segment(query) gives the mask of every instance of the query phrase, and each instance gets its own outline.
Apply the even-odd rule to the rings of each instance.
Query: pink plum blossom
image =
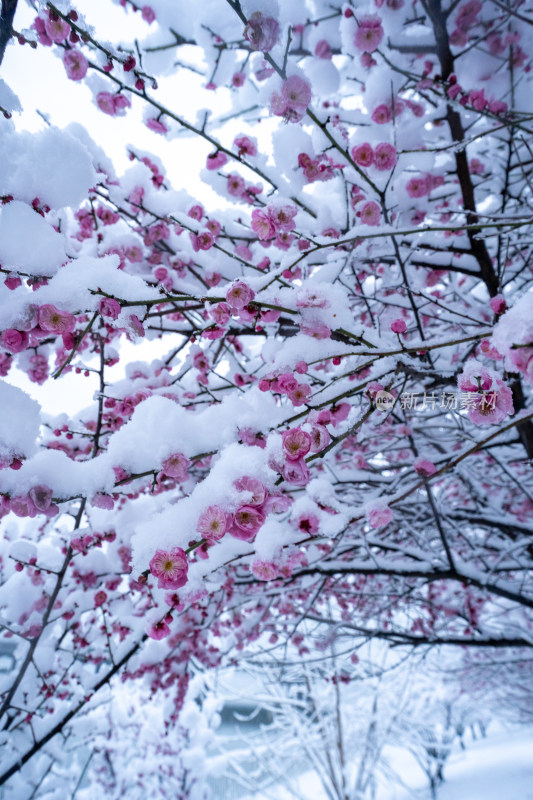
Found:
[[[271,97],[270,106],[271,112],[277,116],[283,116],[287,122],[299,122],[304,116],[311,99],[311,87],[309,82],[297,75],[293,75],[283,82],[281,90],[281,95],[275,91]]]
[[[392,112],[390,106],[383,104],[381,104],[374,109],[371,116],[372,121],[378,124],[385,124],[392,120]]]
[[[230,173],[227,177],[227,190],[230,195],[236,197],[241,197],[245,190],[245,182],[243,178],[236,173]]]
[[[512,393],[495,372],[485,368],[478,361],[472,360],[465,365],[465,370],[458,376],[458,385],[461,391],[469,394],[467,406],[469,419],[475,424],[480,425],[496,424],[503,421],[507,415],[512,414],[514,410]]]
[[[149,5],[143,6],[141,11],[143,20],[150,24],[156,19],[156,15],[153,9]]]
[[[158,579],[158,587],[164,589],[178,589],[186,585],[187,579],[188,565],[186,553],[182,548],[176,547],[169,551],[163,550],[157,550],[151,560],[149,565],[150,571],[154,577]]]
[[[355,36],[354,42],[357,48],[368,53],[374,52],[379,46],[383,38],[384,34],[380,17],[375,15],[368,15],[360,18]]]
[[[226,301],[233,310],[239,310],[243,308],[251,302],[255,295],[254,291],[243,281],[238,280],[234,282],[226,292]]]
[[[268,211],[268,216],[272,221],[277,231],[289,232],[294,229],[295,225],[294,219],[297,213],[297,208],[292,204],[284,203],[280,202],[269,206]]]
[[[207,170],[216,170],[220,168],[226,164],[228,160],[227,155],[221,151],[217,151],[211,154],[207,157],[206,166]]]
[[[184,481],[187,476],[189,467],[191,462],[183,453],[177,452],[165,459],[162,463],[162,467],[161,471],[166,475],[180,481]]]
[[[99,312],[102,316],[106,316],[116,320],[121,312],[121,306],[119,302],[113,298],[104,297],[100,301],[98,308]]]
[[[169,636],[171,632],[169,626],[165,620],[160,620],[150,625],[147,631],[148,636],[152,639],[157,640],[161,640]]]
[[[282,437],[283,449],[288,459],[293,460],[298,460],[306,455],[311,448],[311,437],[308,433],[297,427],[283,432]]]
[[[257,507],[249,505],[244,505],[237,509],[234,514],[234,523],[228,532],[234,537],[246,541],[250,541],[255,538],[257,533],[265,521],[265,517],[262,511]]]
[[[274,562],[262,560],[263,559],[255,558],[251,565],[251,570],[253,575],[260,580],[267,581],[276,579],[279,574],[278,568]]]
[[[279,23],[273,17],[265,15],[261,11],[256,11],[250,17],[246,25],[244,32],[244,37],[249,44],[251,50],[266,52],[270,51],[276,44],[278,40],[280,31]]]
[[[397,157],[396,148],[392,145],[388,143],[381,143],[376,146],[374,153],[374,164],[376,168],[381,171],[387,171],[393,169],[397,162]]]
[[[88,69],[88,60],[81,51],[74,49],[66,51],[63,57],[63,62],[67,75],[71,80],[78,81],[84,78]]]
[[[29,490],[29,496],[37,509],[41,512],[46,513],[50,507],[52,502],[52,491],[48,486],[38,485]]]
[[[429,460],[424,458],[419,457],[414,460],[413,464],[414,468],[418,475],[425,477],[428,477],[436,473],[437,469],[434,463]]]
[[[319,520],[315,513],[301,513],[292,519],[292,524],[303,533],[313,535],[317,533],[319,529]]]
[[[355,163],[362,167],[370,167],[374,162],[374,151],[371,145],[367,142],[366,142],[352,148],[351,153],[353,159]]]
[[[102,112],[112,116],[117,116],[123,114],[131,105],[129,98],[123,94],[111,94],[105,91],[97,93],[96,100],[97,106]]]
[[[405,320],[399,318],[394,320],[393,320],[390,326],[391,330],[395,333],[400,334],[406,332],[407,326]]]
[[[299,486],[306,486],[310,479],[310,471],[303,457],[297,460],[292,460],[288,459],[282,469],[282,476],[288,483]]]
[[[234,138],[233,146],[237,149],[239,157],[248,156],[252,157],[257,155],[257,141],[253,138],[245,135],[241,135]]]
[[[146,120],[146,126],[152,131],[157,133],[164,134],[168,132],[167,126],[159,119],[155,118],[150,118]]]
[[[392,510],[382,501],[376,501],[373,506],[370,506],[367,511],[367,515],[368,521],[371,527],[378,528],[384,527],[392,520],[393,516]]]
[[[265,486],[257,479],[250,476],[243,476],[235,481],[234,484],[235,488],[240,492],[247,492],[246,505],[257,506],[262,506],[265,501],[267,494]]]
[[[9,352],[15,354],[23,351],[27,346],[29,342],[29,335],[24,331],[19,331],[15,329],[5,329],[0,336],[0,341],[3,347]]]
[[[57,44],[64,42],[70,32],[70,27],[67,22],[64,21],[55,14],[46,19],[44,24],[46,33],[51,40]]]
[[[303,405],[309,398],[311,394],[311,388],[308,384],[299,383],[291,390],[287,392],[287,395],[294,406],[297,407]]]
[[[273,221],[268,213],[266,213],[261,209],[254,209],[252,213],[251,226],[259,239],[265,241],[273,238],[276,233],[276,228]]]
[[[329,432],[325,426],[320,424],[314,424],[311,427],[310,435],[311,441],[310,451],[314,453],[322,451],[329,443],[331,439]]]
[[[60,310],[50,304],[45,304],[39,308],[38,317],[40,327],[45,331],[60,334],[71,332],[75,329],[76,319],[74,315]]]
[[[364,225],[374,226],[380,225],[381,214],[379,206],[375,201],[367,201],[361,208],[359,213],[361,221]]]
[[[320,340],[329,338],[331,334],[331,329],[326,324],[321,322],[318,320],[304,320],[300,325],[300,329],[302,333],[313,338]]]
[[[417,198],[425,196],[429,194],[431,190],[431,183],[428,175],[422,175],[410,179],[407,184],[406,189],[410,197]]]
[[[228,525],[227,515],[221,507],[214,505],[208,507],[201,515],[198,520],[197,529],[207,541],[211,543],[220,539],[224,536]]]

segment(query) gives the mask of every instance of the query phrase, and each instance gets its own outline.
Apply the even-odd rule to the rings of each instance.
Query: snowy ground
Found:
[[[533,729],[505,731],[490,732],[485,739],[470,741],[464,751],[458,750],[450,757],[445,769],[445,782],[438,792],[438,800],[533,800]],[[430,800],[431,796],[422,772],[410,756],[399,749],[388,754],[390,762],[401,779],[396,786],[382,785],[378,791],[377,800]],[[239,796],[244,800],[289,800],[295,797],[278,786],[265,793],[244,794],[229,792],[214,793],[215,800],[223,800]],[[307,773],[301,776],[299,784],[302,800],[325,800],[315,774]]]
[[[457,752],[450,757],[444,772],[446,780],[439,791],[438,800],[533,800],[533,730],[490,733],[485,739],[469,743],[466,750]],[[430,793],[423,788],[425,783],[413,779],[409,774],[401,775],[410,789],[389,792],[381,797],[386,800],[430,800]]]

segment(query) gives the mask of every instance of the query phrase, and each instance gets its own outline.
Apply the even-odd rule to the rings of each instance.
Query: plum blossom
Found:
[[[392,111],[389,105],[381,104],[374,109],[371,116],[372,121],[378,124],[385,124],[392,120]]]
[[[310,450],[314,453],[322,451],[329,443],[331,439],[329,432],[325,426],[321,424],[312,424],[310,433],[311,443]]]
[[[233,146],[237,149],[239,157],[248,156],[252,157],[257,155],[257,139],[244,135],[240,135],[234,139]]]
[[[3,347],[10,353],[15,354],[23,351],[28,346],[29,340],[28,334],[24,331],[19,331],[15,329],[5,329],[0,336],[0,341]]]
[[[272,221],[277,231],[288,232],[294,229],[295,225],[294,219],[297,213],[297,208],[292,204],[282,202],[278,202],[269,206],[268,211],[268,215]]]
[[[244,179],[237,173],[230,173],[227,177],[227,190],[229,195],[236,197],[241,197],[244,192],[246,187]]]
[[[233,526],[229,529],[229,533],[234,537],[246,541],[250,541],[254,539],[257,533],[262,526],[265,520],[265,514],[257,507],[249,505],[244,505],[237,509],[234,514]]]
[[[297,122],[303,119],[311,99],[311,87],[309,82],[297,75],[293,75],[283,82],[281,90],[281,95],[276,92],[272,93],[270,104],[271,112],[277,116],[283,116],[287,122]]]
[[[477,360],[470,360],[465,366],[465,370],[458,376],[458,385],[461,391],[469,394],[467,406],[469,419],[475,424],[479,425],[496,424],[502,421],[514,411],[512,393],[495,372],[482,366]]]
[[[331,329],[324,323],[318,320],[304,320],[300,325],[300,329],[302,333],[313,338],[320,340],[329,338],[331,334]]]
[[[413,464],[414,468],[418,475],[424,477],[428,477],[436,473],[437,468],[433,462],[429,460],[424,458],[419,457],[414,460]]]
[[[385,501],[379,500],[368,502],[366,509],[368,521],[371,527],[378,528],[384,527],[392,520],[393,516],[392,510],[386,505]]]
[[[228,526],[227,515],[221,507],[214,505],[208,507],[201,515],[198,520],[197,529],[208,542],[212,543],[222,538],[224,535]]]
[[[387,171],[393,169],[397,162],[397,155],[396,148],[392,145],[388,143],[381,143],[376,146],[374,153],[374,164],[376,168],[381,171]]]
[[[187,478],[188,469],[191,462],[183,453],[178,452],[171,455],[162,462],[162,473],[169,477],[174,478],[179,481],[183,481]]]
[[[221,151],[217,151],[208,155],[206,162],[206,168],[211,171],[219,169],[227,163],[228,159],[227,155]]]
[[[319,520],[315,513],[301,513],[291,520],[294,526],[303,533],[313,535],[317,533],[319,529]]]
[[[46,19],[44,25],[46,33],[53,42],[58,44],[64,42],[70,32],[70,26],[58,16],[54,13],[49,15],[48,19]]]
[[[52,491],[49,487],[41,485],[31,488],[28,494],[36,508],[43,513],[47,513],[52,503]]]
[[[68,78],[75,81],[78,81],[84,78],[88,69],[88,60],[81,51],[75,49],[71,49],[66,51],[63,57],[63,62]]]
[[[154,577],[158,579],[158,587],[164,589],[178,589],[186,585],[188,568],[187,556],[184,550],[178,546],[169,551],[163,550],[157,550],[150,562],[149,567],[150,571]]]
[[[399,334],[403,333],[407,330],[407,326],[405,320],[400,318],[393,320],[390,326],[391,330],[395,333]]]
[[[371,145],[367,142],[366,142],[352,148],[351,153],[353,159],[355,163],[362,167],[370,167],[374,162],[374,151]]]
[[[255,558],[251,565],[251,570],[253,575],[260,580],[267,581],[276,579],[279,575],[279,570],[274,562],[262,560],[263,559]]]
[[[167,623],[164,619],[156,622],[150,625],[147,631],[148,636],[155,640],[161,640],[169,636],[171,632]]]
[[[244,37],[250,45],[250,49],[256,51],[268,52],[275,46],[279,38],[280,28],[279,23],[272,17],[264,15],[261,11],[256,11],[250,17],[244,30]]]
[[[358,49],[368,53],[372,53],[379,47],[384,35],[381,20],[379,16],[373,15],[363,16],[359,21],[354,40],[355,45]]]
[[[153,9],[149,5],[144,5],[141,10],[143,20],[150,24],[156,19],[156,15]]]
[[[252,213],[251,226],[259,239],[263,241],[271,239],[276,235],[276,227],[270,215],[261,209],[254,209]]]
[[[74,331],[76,323],[76,319],[74,315],[60,310],[50,304],[45,304],[39,308],[38,317],[39,325],[42,330],[58,334],[62,334]]]
[[[306,455],[311,448],[311,436],[307,433],[298,427],[282,432],[282,444],[284,452],[289,460],[298,460]]]
[[[406,185],[406,190],[410,197],[417,198],[425,196],[429,194],[431,190],[431,186],[430,177],[427,175],[412,177]]]
[[[243,281],[238,280],[234,282],[226,292],[226,301],[233,310],[239,310],[243,308],[251,302],[255,295],[254,291]]]
[[[121,310],[121,306],[119,302],[113,298],[104,297],[100,302],[98,308],[99,312],[102,316],[106,316],[112,319],[116,320],[120,314]]]
[[[262,506],[264,503],[267,495],[267,491],[264,485],[257,479],[250,476],[243,476],[235,481],[234,484],[235,488],[240,492],[247,492],[246,505],[258,506]]]
[[[125,110],[131,106],[131,102],[127,96],[123,94],[112,94],[108,92],[99,92],[96,97],[96,102],[98,107],[102,112],[112,116],[122,115],[125,111]]]
[[[299,486],[306,486],[310,479],[310,471],[303,457],[297,460],[292,460],[288,459],[282,468],[282,476],[288,483]]]
[[[374,201],[367,201],[361,208],[359,214],[362,223],[371,226],[375,226],[379,225],[381,216],[379,205]]]
[[[152,131],[157,133],[164,134],[168,132],[167,126],[159,119],[155,118],[150,118],[146,120],[146,126]]]

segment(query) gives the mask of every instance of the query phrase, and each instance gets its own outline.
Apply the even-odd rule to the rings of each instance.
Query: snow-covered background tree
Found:
[[[136,797],[119,766],[138,762],[137,786],[155,796],[201,797],[205,789],[189,773],[196,759],[171,757],[187,739],[187,686],[200,671],[252,656],[265,662],[314,658],[334,641],[348,659],[370,637],[408,648],[462,645],[466,672],[531,709],[533,445],[532,106],[533,4],[528,0],[372,0],[338,3],[333,0],[156,0],[142,7],[131,0],[80,3],[2,0],[0,106],[0,510],[2,518],[0,645],[11,666],[1,676],[0,782],[7,798],[81,795],[80,778],[103,781],[110,796]],[[170,739],[136,736],[143,716],[121,704],[121,681],[136,687]],[[24,123],[15,58],[24,58],[26,83],[38,86],[40,127]],[[49,110],[60,99],[69,106],[73,88],[80,98],[68,130],[58,129]],[[68,753],[94,715],[96,759],[85,749],[76,763]],[[158,756],[171,770],[163,781],[153,767]],[[129,755],[138,740],[137,762]]]

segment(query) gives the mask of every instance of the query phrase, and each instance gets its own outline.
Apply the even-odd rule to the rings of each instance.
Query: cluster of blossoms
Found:
[[[443,176],[437,176],[428,173],[411,178],[407,183],[406,188],[408,195],[412,198],[420,198],[429,195],[433,189],[443,185],[444,184],[444,180]]]
[[[96,100],[98,108],[104,113],[110,116],[115,116],[124,115],[127,109],[131,106],[131,102],[127,96],[119,92],[114,94],[104,91],[97,93]]]
[[[255,203],[258,196],[262,193],[263,189],[262,184],[254,184],[246,182],[238,173],[232,172],[226,176],[227,182],[226,186],[228,194],[232,197],[238,199],[243,200],[251,204]]]
[[[295,219],[297,212],[297,208],[292,204],[279,202],[269,206],[266,210],[260,209],[254,209],[252,213],[251,226],[259,239],[263,241],[268,241],[280,236],[283,234],[287,234],[295,228]]]
[[[359,166],[367,168],[373,166],[380,171],[389,171],[393,169],[397,162],[397,154],[396,149],[393,145],[384,142],[378,144],[374,149],[370,143],[363,143],[352,148],[351,152],[354,162]]]
[[[258,384],[259,391],[270,392],[286,395],[295,407],[305,404],[311,395],[311,388],[309,384],[299,382],[293,373],[287,372],[276,375],[274,374],[267,375],[260,380]],[[304,361],[300,363],[305,369],[300,368],[301,370],[300,375],[307,370],[307,366]],[[296,372],[299,373],[299,363],[295,368]]]
[[[520,373],[527,384],[533,385],[533,319],[531,313],[531,293],[526,293],[509,310],[504,298],[500,296],[492,298],[490,302],[491,308],[499,317],[491,340],[490,357],[497,359],[504,358],[509,371]]]
[[[292,75],[282,83],[281,93],[275,92],[272,95],[270,101],[270,110],[274,115],[283,117],[286,122],[298,122],[302,120],[306,112],[311,99],[311,86],[309,82],[303,78],[297,75]]]
[[[219,222],[213,219],[207,221],[205,230],[196,233],[190,232],[190,237],[192,246],[194,252],[205,251],[210,250],[216,242],[216,240],[221,231],[221,226]]]
[[[471,421],[477,425],[496,424],[502,422],[506,417],[514,412],[512,393],[509,389],[495,372],[486,368],[479,362],[474,359],[466,363],[465,369],[458,378],[458,385],[461,391],[469,393],[470,397],[468,408],[468,414]]]
[[[76,319],[73,314],[60,310],[51,304],[45,304],[41,306],[29,305],[26,317],[19,325],[17,329],[12,328],[4,330],[0,336],[0,343],[8,352],[13,354],[22,352],[29,346],[35,346],[51,334],[59,335],[63,337],[64,346],[68,349],[73,349],[75,342],[73,334],[76,324]]]
[[[472,90],[464,90],[457,82],[456,76],[452,74],[449,78],[450,85],[447,90],[448,97],[453,100],[457,100],[463,106],[468,106],[473,108],[477,111],[487,111],[496,115],[505,114],[508,109],[508,105],[505,101],[497,99],[489,99],[485,96],[485,92],[484,88]]]
[[[4,495],[0,496],[0,517],[12,512],[19,517],[25,517],[34,518],[39,514],[43,514],[50,518],[56,516],[59,512],[59,508],[52,500],[52,491],[49,487],[42,485],[38,485],[31,488],[27,494],[15,495],[10,496]],[[3,464],[0,460],[0,470]],[[13,464],[10,465],[13,469]]]
[[[424,107],[418,102],[408,98],[404,99],[396,97],[391,104],[383,103],[380,104],[372,111],[371,118],[373,122],[380,125],[389,123],[392,119],[400,116],[407,108],[411,110],[415,117],[422,117],[424,113]]]
[[[313,158],[305,153],[298,154],[298,166],[302,168],[305,176],[308,182],[312,183],[316,181],[325,181],[329,180],[335,176],[335,170],[344,168],[344,165],[334,162],[332,158],[325,153]]]

